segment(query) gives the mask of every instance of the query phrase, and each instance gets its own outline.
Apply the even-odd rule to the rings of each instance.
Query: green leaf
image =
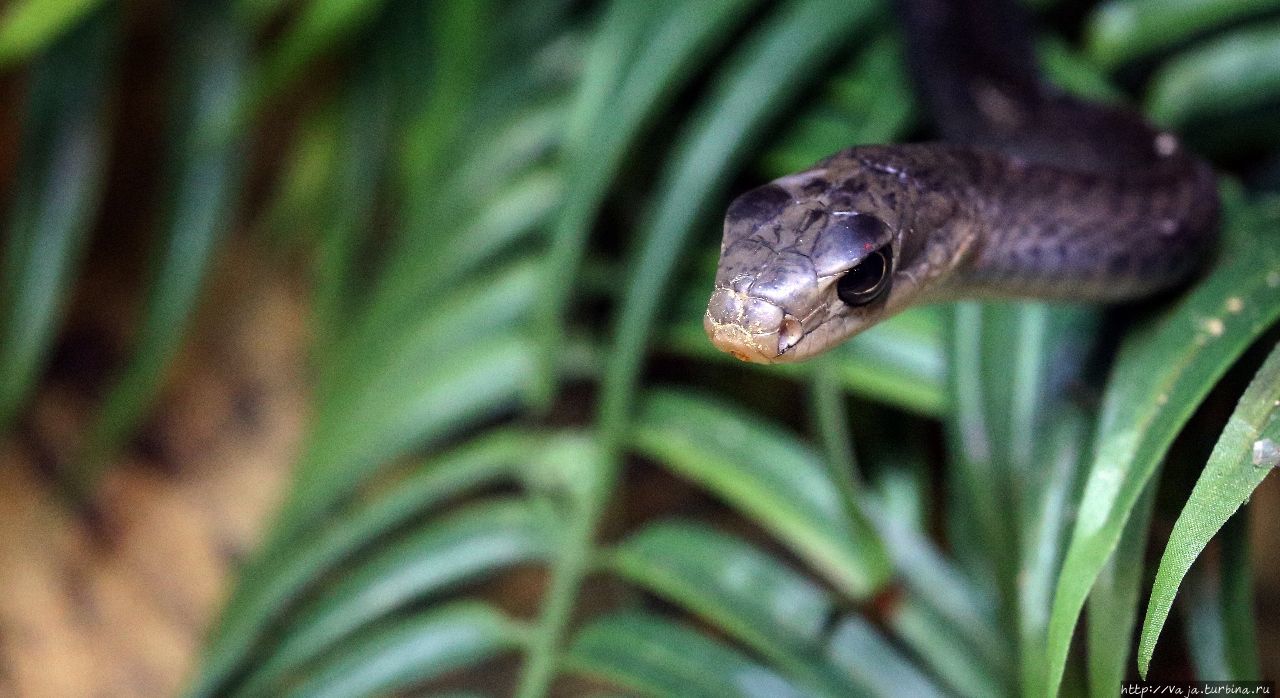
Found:
[[[411,449],[424,447],[479,419],[489,418],[519,404],[532,380],[531,348],[523,338],[499,333],[472,344],[450,346],[449,354],[432,365],[424,366],[382,395],[384,401],[351,416],[348,420],[328,423],[311,437],[297,469],[297,482],[274,526],[272,536],[287,541],[318,522],[323,515],[388,460]]]
[[[136,429],[161,386],[167,368],[176,354],[200,295],[206,273],[233,216],[243,160],[239,135],[233,129],[233,121],[241,102],[249,49],[247,38],[223,8],[207,7],[205,2],[184,3],[178,11],[183,15],[175,42],[180,50],[175,71],[180,77],[171,119],[169,181],[173,182],[163,225],[157,241],[144,316],[127,365],[123,368],[86,437],[81,456],[80,490],[89,493],[104,463]]]
[[[102,177],[109,148],[107,107],[115,53],[115,16],[105,7],[59,38],[30,68],[28,106],[21,140],[22,144],[0,269],[0,431],[5,431],[33,388],[37,376],[45,364],[65,297],[84,247],[102,192]]]
[[[386,74],[385,49],[361,57],[359,70],[354,71],[337,107],[332,163],[316,163],[332,174],[315,183],[309,204],[320,209],[318,213],[304,212],[319,219],[312,224],[319,230],[315,253],[313,317],[315,321],[316,353],[323,364],[347,331],[361,293],[359,272],[370,223],[376,216],[380,185],[385,182],[394,88]]]
[[[1228,196],[1225,207],[1225,240],[1217,263],[1207,278],[1143,331],[1135,332],[1126,340],[1112,372],[1104,400],[1094,459],[1079,509],[1078,518],[1058,582],[1049,629],[1049,687],[1056,687],[1061,678],[1076,620],[1093,583],[1115,549],[1128,516],[1176,434],[1217,381],[1255,339],[1280,316],[1280,248],[1266,242],[1280,225],[1274,213],[1246,209],[1242,203]]]
[[[847,509],[856,520],[874,523],[886,542],[883,547],[900,572],[906,570],[908,593],[886,613],[885,624],[897,632],[906,644],[955,691],[965,695],[988,696],[1001,694],[999,661],[989,662],[1000,651],[990,652],[997,634],[983,619],[976,623],[957,620],[954,614],[956,604],[939,604],[934,601],[940,596],[927,588],[927,578],[936,577],[940,566],[931,561],[926,545],[915,539],[912,531],[915,518],[902,519],[899,512],[880,504],[858,480],[847,426],[848,418],[838,383],[830,376],[833,359],[825,357],[814,365],[811,391],[814,395],[814,411],[818,421],[832,479],[843,494]],[[875,664],[862,668],[861,673],[868,674],[866,687],[872,691],[895,683],[894,677],[880,675]],[[953,577],[946,580],[949,598],[961,599],[966,595],[963,580]]]
[[[1021,671],[1021,690],[1023,695],[1040,695],[1046,692],[1047,672],[1046,641],[1055,585],[1067,542],[1069,507],[1077,496],[1076,487],[1081,479],[1078,475],[1089,456],[1089,420],[1093,417],[1076,408],[1063,408],[1045,432],[1048,436],[1039,450],[1042,465],[1029,474],[1031,496],[1027,500],[1028,511],[1023,514],[1029,528],[1022,537],[1021,578],[1018,587],[1019,635],[1019,667]]]
[[[389,353],[384,338],[405,335],[406,317],[425,324],[431,318],[423,310],[457,294],[457,288],[470,288],[478,295],[486,293],[485,284],[476,282],[479,278],[504,280],[505,265],[513,262],[511,253],[537,247],[536,236],[541,236],[552,212],[560,205],[563,192],[561,176],[553,169],[536,165],[538,154],[519,149],[547,147],[541,113],[536,122],[511,125],[512,133],[496,134],[504,147],[516,148],[518,154],[504,153],[502,162],[494,154],[480,153],[470,156],[487,161],[489,182],[462,185],[473,177],[473,172],[459,173],[443,197],[454,200],[458,210],[448,214],[449,226],[436,225],[439,238],[422,253],[394,257],[382,272],[370,299],[360,307],[342,344],[335,348],[333,362],[325,366],[327,373],[341,377],[362,371],[368,356]],[[511,308],[523,311],[541,297],[541,291],[511,297]],[[525,257],[525,264],[546,264],[542,257]]]
[[[512,109],[512,113],[486,129],[485,138],[476,144],[466,162],[458,163],[458,169],[445,183],[445,196],[465,198],[474,203],[488,204],[502,195],[503,190],[512,186],[515,181],[540,163],[547,153],[554,151],[564,138],[563,132],[568,110],[562,97],[558,95],[546,103],[519,106]],[[559,174],[564,168],[557,168]]]
[[[1271,24],[1241,29],[1181,54],[1167,62],[1153,78],[1146,103],[1148,113],[1158,122],[1175,128],[1184,126],[1200,117],[1224,116],[1250,108],[1271,104],[1280,98],[1280,24]]]
[[[446,0],[428,7],[409,5],[428,33],[425,38],[417,31],[401,36],[412,56],[413,67],[427,72],[425,82],[421,74],[411,75],[412,85],[423,89],[424,105],[408,120],[399,154],[403,186],[409,197],[404,206],[407,240],[412,240],[417,232],[431,232],[432,213],[427,206],[434,203],[429,193],[452,165],[449,154],[459,141],[458,135],[465,133],[481,88],[495,48],[486,39],[494,23],[500,16],[499,3],[489,0]],[[413,52],[425,39],[431,43],[430,57]]]
[[[1056,36],[1047,36],[1040,39],[1036,44],[1037,56],[1046,77],[1053,83],[1068,92],[1084,99],[1107,104],[1123,104],[1130,99],[1101,72],[1095,62],[1081,55],[1075,48]]]
[[[938,696],[947,695],[926,676],[919,671],[910,659],[903,656],[865,620],[856,616],[846,616],[835,626],[826,650],[827,657],[853,681],[864,687],[867,695],[881,695]]]
[[[581,580],[589,571],[595,549],[594,541],[595,529],[608,497],[614,476],[602,455],[598,440],[590,437],[561,441],[558,448],[550,449],[543,459],[544,474],[554,477],[553,488],[562,495],[560,499],[565,505],[561,518],[563,525],[538,625],[531,631],[528,651],[515,693],[521,696],[542,696],[550,690],[566,624],[577,603]]]
[[[893,142],[902,139],[915,119],[915,103],[911,81],[901,58],[903,50],[901,39],[894,31],[881,32],[842,69],[829,78],[820,95],[820,101],[788,125],[786,133],[781,142],[765,154],[763,172],[766,177],[773,178],[808,168],[825,156],[852,145]]]
[[[1108,69],[1171,49],[1197,35],[1256,16],[1280,9],[1278,0],[1109,0],[1096,8],[1086,24],[1085,33],[1089,54]]]
[[[1271,353],[1242,396],[1174,526],[1156,574],[1139,646],[1139,669],[1145,677],[1157,639],[1172,606],[1173,599],[1186,573],[1214,535],[1246,501],[1273,467],[1254,463],[1255,445],[1270,440],[1272,444],[1280,443],[1280,344]]]
[[[1093,695],[1104,695],[1114,691],[1128,673],[1133,637],[1138,613],[1148,535],[1156,489],[1150,486],[1139,500],[1126,525],[1119,545],[1100,574],[1088,598],[1088,617],[1086,642],[1089,684]]]
[[[919,308],[900,315],[878,325],[831,351],[832,371],[850,392],[929,416],[942,416],[952,409],[951,399],[946,389],[947,364],[942,315],[937,308]]]
[[[969,627],[951,625],[933,609],[934,604],[924,595],[913,593],[903,598],[901,602],[890,607],[885,623],[903,643],[914,650],[920,665],[930,667],[952,693],[979,698],[1011,695],[1009,688],[1011,673],[999,665],[986,662],[969,637]]]
[[[730,630],[734,636],[757,648],[772,648],[772,653],[783,654],[788,649],[818,644],[833,606],[829,595],[819,586],[747,542],[692,521],[667,520],[651,524],[628,538],[607,554],[606,565],[621,576],[712,619]]]
[[[970,646],[970,651],[955,651],[950,638],[939,637],[938,648],[951,655],[971,656],[970,664],[989,674],[1006,673],[1013,664],[1008,643],[995,622],[996,613],[994,600],[979,586],[940,552],[925,535],[908,522],[895,518],[878,500],[866,498],[861,503],[869,521],[883,541],[883,546],[904,586],[909,590],[908,603],[919,606],[921,610],[913,610],[917,627],[926,628],[931,625],[946,628],[958,635],[958,639]],[[920,653],[928,656],[933,644],[919,648]],[[919,637],[926,642],[934,639],[926,633]],[[948,594],[935,593],[939,588],[947,588]]]
[[[715,492],[789,544],[843,593],[855,598],[864,598],[880,587],[890,573],[886,555],[872,531],[850,518],[841,496],[821,460],[808,445],[774,427],[717,402],[670,391],[653,391],[643,401],[632,439],[638,451]]]
[[[1029,303],[957,304],[953,313],[950,375],[953,407],[947,438],[952,445],[949,534],[960,560],[973,570],[974,577],[990,581],[998,595],[1001,626],[1019,628],[1019,635],[1009,637],[1030,660],[1023,668],[1033,667],[1044,643],[1041,633],[1029,634],[1047,608],[1024,607],[1029,564],[1056,565],[1061,543],[1047,530],[1038,542],[1052,546],[1046,551],[1031,549],[1023,538],[1043,523],[1045,514],[1039,505],[1047,503],[1040,488],[1063,485],[1044,478],[1048,445],[1035,437],[1052,430],[1054,420],[1064,411],[1066,387],[1079,377],[1094,335],[1095,313],[1085,309]],[[1040,553],[1048,553],[1048,560],[1036,560]],[[1030,614],[1024,623],[1022,612]]]
[[[265,550],[242,572],[233,596],[222,614],[219,625],[200,665],[200,672],[188,693],[191,698],[212,695],[248,656],[262,633],[323,575],[393,528],[460,495],[509,476],[546,449],[545,438],[520,432],[497,431],[430,459],[385,494],[358,504],[318,534],[282,550]]]
[[[587,60],[587,69],[569,122],[565,147],[567,164],[566,199],[556,219],[547,260],[547,288],[537,311],[541,358],[547,368],[554,364],[577,270],[581,265],[590,228],[628,153],[645,126],[678,95],[680,85],[697,73],[695,69],[717,45],[731,37],[735,26],[744,19],[757,0],[725,0],[677,4],[656,27],[651,13],[660,6],[653,2],[618,0],[611,5]],[[549,384],[542,389],[550,397]]]
[[[1197,676],[1219,680],[1255,680],[1262,676],[1259,659],[1248,537],[1249,523],[1247,517],[1232,517],[1219,534],[1221,555],[1216,558],[1202,555],[1198,565],[1193,565],[1182,587],[1186,624],[1186,641]]]
[[[435,267],[425,272],[436,278],[436,285],[448,285],[477,272],[485,262],[502,252],[516,247],[533,233],[541,231],[552,215],[562,204],[564,189],[561,174],[549,168],[533,169],[515,180],[504,190],[495,194],[471,224],[462,229],[452,242],[439,253]]]
[[[395,288],[400,297],[391,297],[392,286],[383,285],[360,319],[360,329],[351,333],[329,371],[342,381],[368,370],[370,357],[395,357],[397,353],[385,340],[389,337],[416,342],[414,331],[406,332],[406,325],[423,325],[416,333],[446,334],[449,325],[422,311],[440,302],[441,312],[461,310],[464,326],[490,326],[514,322],[515,316],[527,313],[537,302],[543,280],[543,259],[531,256],[511,261],[511,251],[523,251],[522,242],[531,247],[530,237],[541,234],[551,214],[561,202],[563,191],[560,175],[550,168],[538,168],[512,175],[513,180],[503,188],[490,193],[482,207],[458,220],[457,232],[438,242],[429,254],[421,255],[411,267],[394,270],[405,282]],[[486,299],[478,303],[501,304],[498,308],[470,310],[468,295]],[[470,294],[458,293],[457,288],[470,289]],[[412,317],[415,323],[406,323],[406,317]],[[440,297],[453,299],[444,304]]]
[[[862,517],[859,501],[866,496],[863,479],[854,451],[845,393],[832,373],[832,361],[828,358],[818,360],[814,367],[808,388],[811,418],[831,480],[844,500],[846,510],[851,517]]]
[[[1022,317],[1017,307],[1003,306],[986,307],[975,302],[957,303],[953,311],[949,375],[954,408],[947,435],[953,455],[950,471],[950,539],[955,541],[958,559],[972,567],[978,577],[996,585],[1002,606],[1008,604],[1017,553],[1016,538],[1019,522],[1008,514],[1009,506],[1018,507],[1018,493],[1013,491],[1012,454],[994,452],[999,448],[1014,449],[1015,445],[1005,437],[1021,435],[1010,419],[1032,420],[1040,405],[1032,404],[1032,413],[1014,413],[1010,391],[1021,390],[1024,397],[1040,386],[1017,380],[1024,373],[1011,366],[1015,351],[1006,344],[1018,344],[1020,321],[1035,322],[1033,316]],[[997,344],[984,353],[984,341]],[[1008,622],[1007,607],[1000,610]]]
[[[700,106],[664,168],[655,203],[643,227],[639,253],[630,256],[629,268],[635,270],[626,288],[604,370],[598,414],[602,456],[601,490],[609,491],[619,469],[618,452],[623,443],[641,363],[647,352],[653,323],[673,266],[683,253],[683,243],[709,204],[715,190],[724,187],[736,161],[744,159],[749,141],[797,95],[818,64],[874,12],[870,4],[852,8],[837,0],[790,0],[753,29],[752,38],[729,58],[726,69],[714,81],[711,95]],[[543,614],[533,656],[521,678],[520,696],[544,694],[551,679],[549,648],[556,645],[572,606],[569,595],[575,595],[585,568],[582,564],[604,506],[604,495],[594,497],[580,525],[573,525],[561,564],[553,570],[552,590]],[[550,285],[548,299],[538,316],[538,332],[544,339],[540,358],[544,368],[555,365],[570,280],[583,254],[577,224],[587,225],[592,207],[580,221],[570,221],[554,242],[548,272],[563,277]],[[569,180],[568,190],[576,191],[576,180]],[[659,50],[667,50],[659,43],[649,44]],[[613,128],[612,117],[602,128]],[[553,391],[544,385],[544,398]]]
[[[104,0],[63,0],[52,2],[45,0],[17,0],[9,4],[0,17],[0,70],[29,58],[43,50],[71,30],[78,22],[84,21]]]
[[[320,665],[280,695],[313,698],[355,698],[393,694],[462,667],[482,662],[520,645],[524,631],[487,604],[470,602],[451,605],[387,624],[364,633],[339,647]]]
[[[341,579],[297,613],[265,664],[248,679],[245,691],[253,695],[265,691],[283,675],[295,670],[353,632],[411,602],[517,564],[546,558],[555,547],[556,526],[548,512],[521,500],[500,500],[472,504],[440,521],[434,521],[381,547],[371,558],[343,572]]]
[[[808,693],[770,669],[756,663],[741,652],[683,626],[646,613],[633,611],[613,613],[596,619],[578,633],[563,660],[568,670],[608,681],[643,695],[700,698],[714,698],[720,696],[741,696],[749,698],[798,698]]]
[[[839,695],[846,689],[832,668],[811,659],[819,648],[826,623],[833,610],[830,597],[821,587],[744,541],[693,522],[667,521],[650,525],[615,548],[606,558],[607,566],[622,577],[696,613],[763,656],[789,676],[827,695]]]
[[[335,428],[386,403],[402,387],[444,356],[464,354],[464,347],[485,343],[494,335],[517,325],[528,315],[538,288],[541,270],[536,259],[520,259],[492,270],[492,274],[469,280],[451,289],[444,295],[422,303],[412,316],[401,316],[395,329],[387,328],[377,334],[379,342],[368,342],[363,351],[347,346],[327,364],[318,390],[319,404],[316,429],[324,431]]]
[[[345,157],[340,146],[349,139],[342,137],[343,116],[335,103],[300,116],[286,153],[281,155],[280,171],[272,185],[271,201],[252,227],[263,229],[267,240],[275,246],[314,241],[317,231],[324,225],[325,203],[336,185],[339,158]]]
[[[685,253],[685,242],[725,187],[752,143],[813,78],[816,66],[870,21],[880,8],[872,2],[851,6],[840,0],[794,0],[783,5],[756,29],[754,39],[743,47],[714,85],[712,94],[692,118],[688,132],[680,136],[657,187],[654,206],[642,227],[638,249],[629,258],[628,268],[633,270],[623,295],[606,364],[601,397],[600,420],[606,444],[619,442],[632,405],[640,370],[672,270]]]
[[[498,269],[487,268],[496,256],[541,233],[550,209],[559,204],[561,177],[541,164],[558,139],[564,107],[555,101],[551,106],[516,104],[513,116],[480,122],[463,131],[470,147],[455,169],[422,178],[431,183],[402,196],[422,199],[403,210],[397,224],[400,247],[387,251],[386,264],[368,285],[367,300],[358,307],[343,343],[335,351],[336,358],[325,372],[341,375],[360,370],[366,356],[387,350],[382,338],[400,333],[406,317],[423,318],[423,310],[460,287],[484,275],[498,276]],[[515,299],[520,307],[544,296],[541,292]],[[428,168],[420,163],[412,167]]]
[[[387,0],[307,0],[296,17],[282,36],[271,44],[272,51],[261,63],[256,80],[256,101],[261,102],[283,88],[289,82],[296,78],[305,67],[323,53],[348,40],[361,28],[371,23]]]

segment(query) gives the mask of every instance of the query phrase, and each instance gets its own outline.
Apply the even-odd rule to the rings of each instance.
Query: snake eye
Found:
[[[889,285],[892,250],[888,244],[866,257],[842,276],[837,283],[837,295],[847,305],[855,307],[866,305],[880,297]]]

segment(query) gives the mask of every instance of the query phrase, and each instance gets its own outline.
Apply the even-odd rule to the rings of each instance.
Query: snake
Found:
[[[807,170],[782,177],[738,195],[727,208],[714,287],[704,317],[705,332],[716,347],[746,362],[781,363],[812,358],[905,309],[924,304],[970,299],[1024,299],[1117,305],[1173,291],[1191,282],[1216,255],[1220,206],[1214,172],[1172,133],[1154,127],[1132,108],[1075,97],[1041,78],[1034,56],[1028,16],[1009,0],[902,0],[898,5],[907,60],[922,104],[934,120],[938,141],[854,146],[826,157]]]

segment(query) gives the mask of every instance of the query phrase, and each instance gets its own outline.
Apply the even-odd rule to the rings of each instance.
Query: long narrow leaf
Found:
[[[732,34],[733,25],[743,19],[756,0],[717,0],[713,2],[681,3],[649,37],[640,33],[648,26],[641,8],[652,3],[622,0],[611,6],[611,31],[602,31],[597,48],[609,55],[619,50],[604,42],[615,40],[614,32],[642,46],[631,65],[621,65],[607,58],[596,63],[584,82],[566,140],[568,164],[567,198],[556,221],[547,263],[548,285],[538,310],[541,359],[548,368],[554,361],[574,279],[583,257],[587,233],[628,150],[647,122],[674,97],[681,82],[695,73],[691,70],[709,51]],[[605,81],[612,75],[619,85],[614,92]]]
[[[249,47],[243,32],[225,9],[198,2],[185,4],[176,43],[181,48],[175,71],[180,75],[179,96],[174,103],[169,175],[173,188],[169,195],[165,222],[159,234],[144,316],[129,362],[110,391],[82,450],[82,489],[90,489],[103,461],[116,451],[143,418],[161,385],[165,370],[177,351],[219,242],[229,227],[235,204],[243,158],[233,121],[242,99]]]
[[[256,80],[256,100],[260,103],[274,94],[295,78],[303,68],[323,52],[349,39],[361,28],[371,23],[387,0],[308,0],[285,34],[273,44],[273,50],[263,62]]]
[[[1024,544],[1024,536],[1043,520],[1041,487],[1048,484],[1043,476],[1046,445],[1036,436],[1046,432],[1064,407],[1066,388],[1079,374],[1092,337],[1093,314],[1079,309],[1030,304],[965,304],[955,307],[950,374],[954,407],[948,435],[953,447],[950,535],[959,558],[974,568],[976,576],[993,580],[1000,597],[1002,615],[1007,626],[1021,625],[1020,593],[1024,590],[1026,567],[1021,553],[1036,553]],[[1021,638],[1031,644],[1023,648],[1030,655],[1038,655],[1042,638]]]
[[[1153,486],[1143,494],[1134,508],[1116,550],[1102,571],[1088,598],[1087,657],[1089,684],[1093,695],[1101,695],[1112,691],[1124,679],[1131,664],[1134,629],[1136,625],[1145,563],[1144,557],[1155,495]]]
[[[725,498],[789,544],[844,593],[860,599],[875,591],[890,572],[886,554],[870,530],[851,520],[839,492],[817,454],[801,441],[727,406],[677,393],[664,391],[652,393],[644,400],[633,440],[640,451]]]
[[[251,695],[262,692],[280,677],[321,654],[327,648],[363,626],[416,599],[435,594],[454,585],[524,562],[545,558],[554,547],[555,525],[547,513],[522,500],[475,503],[441,521],[435,521],[378,550],[376,556],[345,572],[341,581],[301,610],[270,655],[270,659],[248,681],[244,690]]]
[[[71,30],[101,4],[104,0],[65,0],[61,2],[46,2],[39,0],[17,0],[8,5],[0,16],[0,69],[32,56],[54,42],[65,33]]]
[[[1046,641],[1056,579],[1065,551],[1069,526],[1068,507],[1075,496],[1081,479],[1079,471],[1087,462],[1091,434],[1087,422],[1089,418],[1081,410],[1070,408],[1063,411],[1047,431],[1049,436],[1040,452],[1041,466],[1033,477],[1032,494],[1028,499],[1029,511],[1023,514],[1030,528],[1022,538],[1021,581],[1018,588],[1019,621],[1020,627],[1019,661],[1023,695],[1042,695],[1046,690],[1047,672]]]
[[[646,222],[638,249],[628,267],[634,271],[628,282],[615,328],[602,388],[600,418],[607,442],[619,439],[629,412],[654,323],[673,269],[700,217],[708,213],[715,196],[722,190],[753,137],[793,99],[819,63],[872,19],[879,7],[872,3],[853,5],[836,0],[792,0],[757,30],[759,39],[747,46],[721,79],[707,105],[694,116],[690,131],[681,138],[657,189],[655,206]]]
[[[612,487],[639,371],[652,331],[652,324],[672,269],[700,212],[704,211],[715,188],[723,186],[733,163],[744,155],[746,142],[797,93],[804,76],[857,27],[867,21],[875,8],[869,5],[852,7],[834,0],[792,0],[755,30],[758,37],[736,53],[705,104],[696,114],[690,132],[683,137],[667,169],[632,268],[636,271],[627,286],[605,370],[598,414],[603,454],[601,488],[607,493]],[[558,645],[572,605],[567,596],[575,594],[585,570],[584,560],[606,500],[603,493],[592,499],[581,526],[572,526],[565,553],[553,571],[552,590],[544,610],[534,650],[521,681],[520,694],[527,697],[544,693],[551,680],[550,652]],[[565,292],[551,291],[556,297],[546,304],[540,331],[547,337],[559,337]],[[552,366],[556,355],[554,338],[543,342],[542,366]],[[569,262],[582,256],[570,239],[565,251]],[[552,273],[563,274],[563,267],[552,267]]]
[[[218,629],[200,663],[200,671],[186,694],[191,698],[214,695],[244,661],[269,625],[280,618],[317,579],[359,549],[415,515],[428,511],[449,499],[512,474],[528,456],[540,452],[544,439],[527,434],[500,431],[428,460],[421,469],[383,497],[375,498],[358,506],[304,544],[272,556],[256,557],[242,573],[232,599],[222,613]]]
[[[961,637],[972,649],[973,663],[989,673],[1009,672],[1013,664],[1009,645],[996,622],[995,602],[986,588],[977,584],[932,544],[925,535],[911,524],[895,517],[881,502],[868,498],[862,502],[867,518],[883,541],[883,545],[900,577],[912,596],[912,602],[927,607],[929,617],[937,619],[942,626],[962,630]],[[948,594],[935,593],[940,588],[948,589]]]
[[[827,83],[822,100],[790,124],[784,140],[764,156],[764,175],[773,178],[808,168],[821,158],[851,145],[893,142],[902,139],[915,120],[915,100],[902,56],[901,38],[893,31],[884,31],[855,56],[848,67],[834,73]]]
[[[827,648],[827,656],[855,682],[866,687],[868,695],[907,695],[925,697],[947,695],[912,663],[910,659],[903,656],[891,645],[866,621],[855,616],[847,616],[836,625]]]
[[[371,630],[336,650],[331,657],[291,688],[277,695],[301,698],[357,698],[394,694],[455,669],[485,661],[519,645],[523,630],[490,606],[478,603],[466,603],[445,607]]]
[[[1273,443],[1280,443],[1280,346],[1276,346],[1242,396],[1174,526],[1157,572],[1139,646],[1139,669],[1145,675],[1157,639],[1167,617],[1182,579],[1213,536],[1242,505],[1270,471],[1272,467],[1253,464],[1255,444],[1268,439]]]
[[[385,395],[385,401],[343,423],[337,423],[312,440],[298,467],[298,482],[272,533],[284,541],[317,522],[322,515],[351,492],[352,487],[394,456],[438,440],[477,419],[491,416],[518,405],[530,386],[533,368],[528,343],[522,338],[503,334],[486,338],[478,346],[465,344],[453,347],[454,355],[395,386],[394,394]]]
[[[1280,22],[1239,30],[1181,55],[1167,63],[1153,79],[1147,103],[1148,112],[1159,122],[1174,127],[1186,125],[1198,117],[1227,115],[1235,111],[1272,104],[1280,97]]]
[[[31,85],[16,187],[0,276],[0,431],[5,430],[28,395],[45,361],[72,273],[76,267],[101,194],[101,178],[107,150],[106,103],[113,62],[114,17],[107,8],[86,17],[76,28],[60,38],[32,68]]]
[[[1216,560],[1206,555],[1198,559],[1202,562],[1191,568],[1182,587],[1185,613],[1187,646],[1198,678],[1217,680],[1256,680],[1262,677],[1259,661],[1259,649],[1249,555],[1248,518],[1234,516],[1224,525],[1218,537],[1222,541],[1221,554]]]
[[[366,351],[334,361],[342,370],[331,370],[325,374],[318,392],[317,439],[324,439],[323,431],[339,428],[353,417],[386,404],[406,382],[423,373],[423,367],[432,365],[451,353],[462,353],[464,347],[487,342],[492,336],[520,323],[532,306],[539,281],[540,270],[535,260],[524,259],[491,269],[493,273],[461,284],[420,309],[416,316],[402,318],[396,330],[383,332],[378,343],[369,345]]]
[[[741,696],[745,698],[797,698],[808,694],[785,678],[734,649],[683,626],[641,612],[622,612],[597,619],[578,633],[564,660],[568,668],[574,672],[604,679],[645,695],[656,696],[712,698],[718,696]]]
[[[838,695],[847,690],[834,668],[811,660],[820,646],[825,625],[833,609],[830,597],[822,588],[748,543],[691,522],[670,521],[653,524],[623,542],[608,555],[608,566],[620,575],[709,620],[768,659],[793,679],[827,695]]]
[[[886,622],[895,635],[916,653],[921,667],[928,667],[952,693],[972,698],[1012,696],[1010,674],[997,665],[986,663],[969,640],[967,628],[950,625],[931,608],[933,604],[924,596],[911,594],[893,607]]]
[[[1095,459],[1086,484],[1072,538],[1057,585],[1049,632],[1049,689],[1060,682],[1074,628],[1090,588],[1117,545],[1130,512],[1174,437],[1207,393],[1247,347],[1280,316],[1280,247],[1268,243],[1280,222],[1260,209],[1251,211],[1235,198],[1227,197],[1224,249],[1213,272],[1155,324],[1127,339],[1111,375],[1098,434]]]
[[[322,366],[347,331],[351,314],[362,291],[356,273],[368,236],[367,226],[375,217],[379,185],[383,183],[387,166],[393,86],[385,74],[386,59],[378,50],[362,58],[361,69],[356,71],[338,105],[336,148],[331,165],[332,175],[323,180],[323,200],[312,202],[323,210],[316,224],[320,229],[316,249],[313,311],[318,359]]]
[[[1248,18],[1280,9],[1280,3],[1275,0],[1234,0],[1227,2],[1219,0],[1107,0],[1092,13],[1086,28],[1086,39],[1091,56],[1106,67],[1110,68],[1169,49],[1195,35]]]

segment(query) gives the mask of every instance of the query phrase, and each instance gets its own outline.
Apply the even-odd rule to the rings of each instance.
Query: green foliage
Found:
[[[248,59],[247,38],[225,13],[196,2],[183,6],[183,21],[175,41],[178,59],[174,69],[176,93],[172,110],[168,175],[174,183],[166,208],[166,230],[158,236],[154,258],[154,278],[149,282],[147,305],[129,361],[103,404],[98,420],[85,437],[81,488],[88,490],[94,485],[94,473],[137,427],[158,389],[196,303],[216,244],[229,226],[241,175],[242,149],[233,119],[241,106],[244,73]]]
[[[1126,522],[1177,433],[1211,389],[1251,343],[1279,318],[1280,250],[1265,242],[1279,221],[1272,214],[1245,209],[1228,196],[1223,247],[1214,271],[1166,313],[1128,336],[1113,368],[1099,419],[1095,455],[1080,502],[1077,521],[1058,581],[1049,633],[1050,685],[1055,685],[1062,672],[1075,621],[1094,581],[1121,540]]]
[[[1245,0],[1234,2],[1208,0],[1106,0],[1093,13],[1088,24],[1088,53],[1105,68],[1115,68],[1125,63],[1158,55],[1194,37],[1241,20],[1261,16],[1280,8],[1277,0]],[[1232,74],[1233,81],[1250,79],[1244,74]],[[1188,93],[1187,98],[1196,99],[1196,95]]]
[[[73,27],[98,6],[104,4],[103,0],[63,0],[52,2],[37,0],[17,0],[8,5],[0,15],[0,68],[4,68],[38,53],[56,41],[61,34],[72,31]]]
[[[891,15],[880,2],[728,0],[470,1],[247,0],[184,5],[175,36],[166,167],[144,310],[131,353],[85,442],[78,483],[83,492],[150,409],[226,231],[239,224],[308,280],[315,396],[288,498],[210,635],[188,695],[379,695],[513,665],[501,692],[545,696],[572,679],[647,695],[1034,695],[1108,693],[1132,671],[1151,520],[1169,516],[1153,493],[1162,462],[1194,459],[1195,448],[1174,446],[1178,433],[1222,433],[1170,539],[1144,618],[1139,663],[1144,672],[1176,594],[1186,600],[1187,647],[1202,678],[1256,678],[1244,527],[1228,524],[1221,555],[1191,564],[1267,472],[1249,464],[1254,441],[1275,435],[1276,355],[1259,368],[1250,347],[1272,348],[1280,312],[1280,199],[1258,182],[1225,180],[1224,246],[1204,278],[1178,297],[1123,312],[1029,303],[965,303],[916,309],[859,336],[821,360],[789,367],[742,366],[709,347],[700,326],[724,206],[735,191],[796,169],[851,143],[903,141],[923,133]],[[99,205],[122,6],[77,2],[32,20],[34,3],[15,4],[0,26],[0,61],[26,61],[26,132],[7,214],[0,284],[0,425],[13,424],[48,360],[60,313]],[[1233,120],[1280,104],[1269,2],[1110,0],[1087,14],[1084,50],[1046,29],[1039,42],[1047,74],[1066,89],[1119,103],[1139,102],[1171,129],[1209,135],[1215,153],[1280,142],[1274,125],[1237,135]],[[296,109],[261,210],[246,206],[243,148],[282,104]],[[701,507],[637,521],[618,513],[657,468],[697,495]],[[516,609],[485,583],[519,572],[539,574],[537,609]],[[1232,416],[1194,415],[1211,392],[1240,392],[1231,375],[1255,375]],[[620,592],[593,598],[594,579]]]
[[[1280,24],[1272,23],[1238,30],[1170,60],[1154,79],[1147,101],[1148,111],[1156,121],[1175,127],[1183,127],[1196,119],[1240,112],[1252,107],[1266,106],[1268,99],[1280,91]]]
[[[885,552],[832,485],[832,476],[817,454],[795,439],[724,405],[658,391],[644,399],[633,431],[636,450],[713,492],[745,512],[779,538],[790,543],[794,551],[825,572],[831,583],[855,599],[864,598],[884,583],[889,574]]]
[[[567,665],[586,675],[597,677],[644,695],[663,696],[803,696],[809,693],[783,676],[754,662],[744,653],[689,628],[640,611],[627,611],[596,619],[579,633],[566,658]]]
[[[1265,463],[1254,453],[1255,444],[1280,443],[1280,346],[1271,354],[1245,391],[1175,525],[1157,573],[1139,649],[1139,668],[1146,674],[1156,638],[1171,608],[1172,600],[1181,579],[1212,538],[1247,499],[1274,465]]]
[[[92,218],[100,199],[107,151],[107,107],[115,46],[115,18],[104,10],[91,16],[51,44],[32,64],[21,155],[9,210],[0,280],[0,429],[7,429],[30,393],[48,357],[59,313],[82,253]]]

